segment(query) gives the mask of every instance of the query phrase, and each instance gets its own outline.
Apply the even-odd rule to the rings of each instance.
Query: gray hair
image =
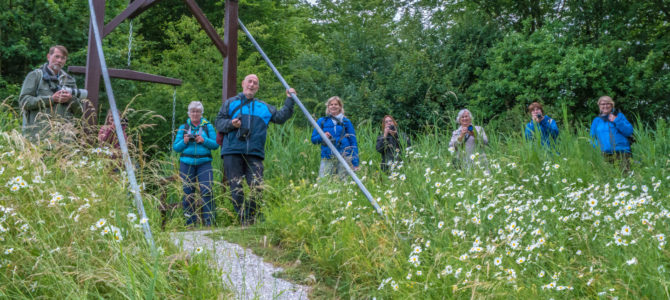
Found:
[[[469,114],[471,119],[474,119],[472,113],[467,109],[463,109],[459,111],[457,117],[457,122],[460,122],[460,120],[466,112]]]
[[[204,108],[201,102],[199,101],[193,101],[189,103],[188,107],[188,111],[190,111],[193,109],[199,109],[204,115]]]

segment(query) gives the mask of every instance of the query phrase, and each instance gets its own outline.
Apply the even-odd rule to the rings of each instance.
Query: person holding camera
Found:
[[[615,104],[611,97],[605,95],[599,98],[598,103],[600,114],[593,121],[591,126],[590,135],[594,140],[594,147],[599,147],[602,153],[608,161],[612,162],[619,161],[623,170],[628,171],[630,166],[631,150],[631,141],[634,131],[632,124],[628,121],[623,113],[619,112],[615,109]]]
[[[558,136],[559,132],[558,126],[554,120],[548,116],[544,114],[542,105],[537,102],[533,102],[528,107],[528,112],[530,113],[532,120],[525,126],[525,138],[532,141],[537,130],[541,137],[541,144],[549,148]]]
[[[449,147],[454,149],[456,153],[456,162],[470,168],[475,162],[486,162],[486,157],[483,151],[483,146],[488,145],[488,139],[484,130],[481,126],[472,126],[472,113],[467,109],[463,109],[458,112],[457,119],[460,127],[453,132],[449,145]]]
[[[75,79],[63,71],[68,57],[68,51],[63,45],[52,46],[47,55],[47,63],[29,73],[24,80],[19,98],[19,104],[23,119],[22,128],[22,134],[33,143],[45,138],[50,126],[49,120],[53,117],[58,116],[66,120],[72,119],[75,114],[79,115],[83,112],[81,100],[85,98],[87,94],[86,90],[78,90]]]
[[[202,221],[204,226],[211,226],[215,218],[214,203],[212,200],[212,191],[211,187],[213,178],[213,173],[211,164],[212,158],[211,151],[216,149],[220,146],[216,142],[216,138],[217,134],[212,125],[206,118],[202,117],[204,110],[202,103],[198,101],[192,101],[188,106],[188,112],[189,118],[184,124],[179,127],[173,146],[174,151],[180,153],[180,176],[183,182],[183,189],[184,195],[182,203],[187,226],[194,224],[197,219],[197,212],[200,208],[202,212]],[[202,202],[197,205],[194,197],[196,181],[199,185],[200,191],[202,195]]]
[[[110,109],[107,114],[105,124],[101,126],[98,135],[98,140],[101,146],[110,145],[112,149],[112,159],[119,159],[119,165],[122,166],[122,158],[119,154],[120,146],[116,133],[115,125],[114,125],[112,112]],[[128,137],[126,133],[128,122],[126,118],[122,118],[121,121],[122,131],[125,139],[128,143]]]
[[[317,123],[337,150],[349,164],[354,171],[360,171],[357,141],[355,131],[352,122],[344,116],[343,101],[337,96],[333,96],[326,101],[326,116],[318,119]],[[318,133],[315,128],[312,133],[311,142],[314,144],[321,145],[321,161],[319,171],[319,179],[328,175],[338,175],[341,179],[345,179],[347,175],[346,168],[342,166]]]
[[[293,114],[294,101],[291,95],[296,93],[293,88],[286,91],[287,97],[282,108],[278,110],[273,106],[254,97],[259,89],[259,78],[254,74],[248,74],[242,82],[243,92],[224,101],[217,116],[215,124],[218,131],[224,134],[222,142],[221,155],[224,163],[224,172],[227,177],[232,196],[232,203],[242,225],[250,225],[255,222],[257,206],[262,192],[263,166],[266,139],[268,126],[270,122],[281,124],[287,121]],[[242,182],[245,178],[252,195],[245,202]]]
[[[376,146],[376,150],[381,154],[382,158],[380,167],[384,172],[388,172],[391,167],[401,160],[403,146],[408,148],[410,145],[410,139],[403,133],[399,133],[397,123],[391,115],[385,115],[382,121],[382,126],[383,134],[377,137]]]

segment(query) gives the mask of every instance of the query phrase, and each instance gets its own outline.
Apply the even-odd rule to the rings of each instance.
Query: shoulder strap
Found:
[[[347,126],[346,126],[343,118],[343,122],[340,123],[343,128],[343,134],[341,134],[339,139],[338,140],[338,147],[341,143],[341,142],[345,136],[349,137],[349,133],[347,133]],[[340,122],[336,122],[336,124],[338,123]],[[338,121],[340,120],[335,120]]]
[[[189,125],[188,120],[184,125],[184,130],[185,132],[189,132],[190,130],[190,123]]]
[[[249,100],[250,99],[245,99],[245,101],[241,101],[241,104],[239,105],[231,112],[230,117],[232,118],[236,112],[242,108],[242,107],[246,105],[252,101],[253,101],[253,99]],[[239,96],[236,97],[239,99]]]

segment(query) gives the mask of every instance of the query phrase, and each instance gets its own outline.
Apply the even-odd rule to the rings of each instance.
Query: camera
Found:
[[[73,97],[75,97],[79,99],[86,99],[88,95],[88,91],[85,89],[80,89],[72,88],[65,86],[64,86],[60,89],[66,91],[73,95]]]
[[[468,127],[468,131],[471,131],[471,133],[474,129],[472,125],[469,125]]]
[[[249,137],[251,133],[250,129],[245,127],[241,127],[238,129],[237,136],[237,137],[239,140],[246,141]]]
[[[389,128],[390,131],[396,131],[396,127],[394,125],[390,125]]]
[[[540,114],[536,114],[535,116],[538,120],[543,118],[543,117],[542,113],[538,113]]]
[[[191,134],[187,134],[186,137],[188,138],[188,142],[191,142],[195,140],[196,136],[197,135]]]

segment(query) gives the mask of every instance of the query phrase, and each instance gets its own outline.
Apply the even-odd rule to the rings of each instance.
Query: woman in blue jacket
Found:
[[[326,116],[319,119],[317,123],[338,151],[353,168],[354,172],[360,170],[359,162],[357,142],[354,128],[351,121],[344,116],[343,101],[337,96],[332,96],[326,103]],[[347,173],[345,167],[343,167],[315,129],[314,128],[311,139],[312,143],[321,145],[321,162],[319,172],[319,177],[323,177],[327,175],[337,175],[342,179],[346,178]]]
[[[528,140],[533,140],[537,131],[541,138],[541,144],[547,147],[552,146],[559,134],[559,130],[555,121],[547,115],[545,115],[541,104],[537,102],[533,102],[527,107],[532,119],[525,127],[525,138]]]
[[[629,141],[633,134],[633,126],[626,118],[623,113],[617,112],[614,108],[614,103],[611,97],[607,96],[603,96],[598,99],[598,104],[600,111],[600,115],[595,118],[592,123],[590,133],[591,137],[594,138],[594,145],[600,149],[607,160],[613,162],[620,159],[622,168],[629,171],[629,161],[631,157],[631,145]]]
[[[183,189],[184,195],[182,203],[187,226],[195,223],[197,219],[197,212],[200,208],[202,212],[202,221],[204,226],[211,226],[215,216],[214,211],[214,204],[212,200],[212,192],[211,188],[213,177],[213,173],[211,164],[212,158],[211,151],[217,149],[219,145],[215,142],[217,134],[214,128],[208,120],[202,117],[204,109],[202,103],[198,101],[192,101],[188,107],[188,112],[189,118],[184,124],[179,127],[173,146],[174,151],[180,153],[180,176],[183,182]],[[196,180],[199,185],[202,196],[202,202],[196,203],[194,195]]]

